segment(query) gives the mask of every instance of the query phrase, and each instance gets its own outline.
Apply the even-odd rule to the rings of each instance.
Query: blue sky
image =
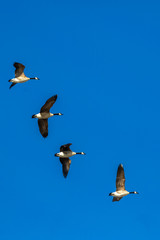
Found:
[[[73,240],[106,239],[145,239],[158,238],[159,234],[159,179],[160,155],[160,112],[159,108],[160,98],[160,74],[159,70],[160,62],[160,5],[159,1],[70,1],[3,1],[0,8],[1,44],[1,56],[0,60],[1,68],[1,121],[0,200],[0,240],[65,239]],[[58,93],[58,98],[51,112],[63,112],[63,116],[57,116],[49,120],[49,134],[47,139],[43,139],[39,132],[37,121],[31,118],[33,114],[37,113],[48,98]],[[139,191],[139,195],[127,196],[119,202],[112,203],[112,198],[107,196],[110,192],[115,190],[115,181],[117,168],[119,163],[123,163],[126,177],[126,189],[130,191]],[[73,156],[71,167],[67,179],[63,178],[61,164],[54,154],[59,151],[59,146],[72,141],[72,151],[86,151],[86,156]],[[23,63],[26,67],[25,72],[27,76],[38,76],[41,81],[32,81],[17,85],[10,90],[8,80],[14,76],[14,69],[12,65],[15,61]]]

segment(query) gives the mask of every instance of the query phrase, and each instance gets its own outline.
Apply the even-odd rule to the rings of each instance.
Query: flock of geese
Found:
[[[58,115],[60,116],[64,114],[60,113],[50,113],[50,110],[53,105],[56,101],[57,99],[57,95],[55,95],[48,99],[45,103],[41,108],[39,113],[33,115],[32,118],[36,118],[39,120],[38,121],[39,130],[41,134],[45,139],[48,135],[48,118],[52,117],[53,116]],[[131,192],[128,192],[125,188],[125,180],[124,169],[122,164],[121,163],[118,167],[116,179],[116,191],[109,194],[109,196],[113,196],[113,200],[111,201],[118,201],[125,196],[129,194],[137,194],[139,193],[135,191]],[[59,157],[59,159],[62,165],[63,175],[66,178],[68,174],[70,167],[71,162],[70,157],[71,157],[78,154],[82,155],[86,155],[85,154],[84,152],[74,152],[70,149],[71,143],[67,143],[69,144],[62,145],[60,148],[60,152],[55,154],[56,157]],[[26,76],[24,73],[25,66],[23,64],[15,62],[13,65],[15,68],[15,78],[10,79],[9,82],[11,82],[10,89],[18,83],[22,83],[26,82],[30,80],[39,80],[39,78],[37,77],[33,77],[31,78]]]

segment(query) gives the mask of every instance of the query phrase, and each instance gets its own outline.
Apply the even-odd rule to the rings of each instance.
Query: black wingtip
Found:
[[[123,163],[122,165],[120,162],[119,167],[122,167],[123,169]]]
[[[48,133],[46,133],[42,135],[44,139],[45,138],[48,136]]]
[[[58,95],[57,94],[52,97],[56,100],[57,100]]]
[[[63,172],[64,179],[65,178],[67,178],[68,174],[68,172]]]
[[[12,83],[9,88],[10,90],[14,85],[15,87],[16,83]]]
[[[21,63],[15,62],[14,61],[13,66],[16,68],[18,64],[22,64]]]
[[[18,62],[14,62],[13,65],[16,69]]]

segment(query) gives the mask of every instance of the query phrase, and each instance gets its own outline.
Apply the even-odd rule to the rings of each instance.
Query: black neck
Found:
[[[77,152],[76,154],[83,154],[81,152]]]
[[[30,78],[31,80],[36,78]]]
[[[128,192],[131,194],[135,194],[135,192]]]

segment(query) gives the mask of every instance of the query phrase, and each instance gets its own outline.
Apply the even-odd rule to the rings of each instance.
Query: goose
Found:
[[[57,95],[55,95],[53,96],[47,100],[45,104],[41,107],[40,112],[40,113],[32,115],[32,118],[38,118],[38,124],[41,135],[45,138],[48,136],[48,118],[49,118],[55,115],[64,115],[61,113],[54,113],[54,114],[49,112],[50,110],[50,109],[56,101],[57,99]]]
[[[55,154],[56,157],[59,157],[61,164],[62,164],[63,176],[66,178],[68,174],[70,168],[71,160],[68,158],[77,154],[85,155],[85,153],[83,152],[75,152],[71,151],[70,146],[73,144],[71,143],[67,143],[69,144],[62,145],[60,148],[60,152]]]
[[[126,190],[125,189],[125,180],[124,169],[122,164],[121,163],[118,167],[116,181],[116,191],[109,194],[109,196],[113,196],[113,200],[111,201],[115,202],[113,201],[118,201],[125,196],[129,194],[137,194],[139,193],[135,191],[133,192],[129,192]]]
[[[38,80],[40,79],[36,77],[32,78],[26,77],[24,73],[25,66],[23,64],[16,62],[12,65],[16,68],[15,71],[15,78],[10,79],[9,82],[13,82],[12,83],[9,88],[10,89],[18,83],[22,83],[32,79]]]

